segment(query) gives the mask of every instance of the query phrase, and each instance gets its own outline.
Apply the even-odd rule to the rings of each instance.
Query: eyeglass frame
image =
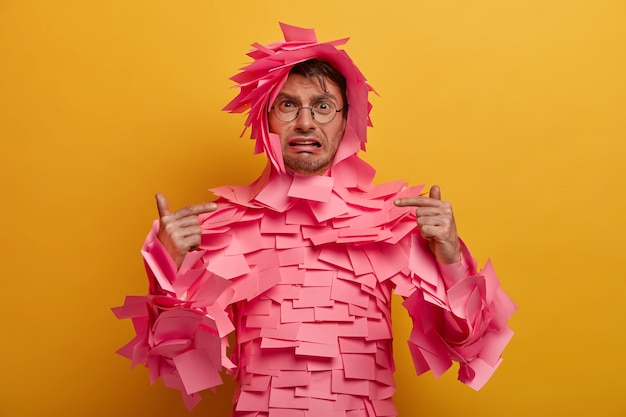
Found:
[[[289,123],[295,121],[299,116],[301,109],[308,109],[311,111],[311,115],[312,119],[316,124],[321,125],[325,125],[331,123],[336,117],[337,113],[344,111],[342,110],[347,110],[347,105],[345,105],[341,108],[337,110],[337,105],[331,100],[328,101],[335,107],[335,111],[328,114],[333,114],[333,117],[329,121],[325,122],[321,122],[316,119],[315,116],[314,108],[309,106],[301,106],[296,104],[298,110],[295,113],[294,118],[288,121],[284,121],[277,116],[275,110],[276,104],[272,105],[269,110],[274,110],[274,115],[279,122],[284,123]]]

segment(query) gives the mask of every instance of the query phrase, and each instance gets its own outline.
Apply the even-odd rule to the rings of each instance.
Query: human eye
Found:
[[[279,100],[276,106],[280,111],[285,112],[292,112],[297,110],[298,108],[297,104],[292,101],[293,100],[285,99],[281,99],[283,100]]]
[[[316,102],[314,106],[313,106],[315,111],[320,113],[321,114],[328,114],[332,112],[334,108],[334,106],[331,102],[327,101],[318,101],[320,102]]]

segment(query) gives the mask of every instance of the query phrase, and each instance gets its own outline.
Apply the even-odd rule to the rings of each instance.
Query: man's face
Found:
[[[288,171],[304,175],[319,175],[324,173],[331,165],[345,131],[346,119],[343,112],[337,113],[331,122],[324,124],[319,124],[313,119],[310,109],[301,109],[295,120],[288,122],[280,121],[275,115],[276,110],[272,110],[269,119],[270,132],[278,134],[280,138],[284,162]],[[323,100],[332,102],[337,109],[343,109],[344,105],[340,88],[329,79],[325,79],[327,92],[321,86],[317,79],[294,74],[289,76],[279,93],[274,104],[281,102],[290,106],[303,107],[314,107]]]

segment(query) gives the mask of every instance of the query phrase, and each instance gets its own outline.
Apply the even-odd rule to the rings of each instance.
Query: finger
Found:
[[[415,211],[416,218],[417,217],[437,217],[444,216],[446,215],[445,211],[442,210],[442,207],[428,206],[421,206],[423,207],[418,207]]]
[[[186,240],[190,238],[197,239],[199,243],[202,232],[202,230],[200,226],[195,226],[191,227],[188,227],[179,231],[179,234],[180,238]]]
[[[163,194],[158,193],[155,195],[159,216],[161,218],[170,214],[169,207],[167,200]]]
[[[425,198],[423,197],[405,197],[403,198],[399,198],[395,200],[394,199],[394,204],[399,207],[414,206],[421,206],[421,201]]]
[[[212,202],[208,203],[187,206],[175,212],[174,215],[175,218],[181,218],[189,216],[196,216],[200,214],[215,211],[217,208],[217,204]]]
[[[429,194],[430,199],[441,200],[441,194],[440,187],[437,185],[433,185],[430,189]]]
[[[193,251],[197,251],[200,250],[201,239],[200,235],[195,235],[189,238],[189,252]]]
[[[437,227],[441,228],[442,232],[446,232],[449,228],[449,222],[447,222],[445,218],[437,217],[420,217],[417,221],[419,227],[430,226]]]
[[[171,221],[171,217],[164,218],[161,222],[161,226],[160,230],[167,234],[173,241],[177,241],[182,240],[191,235],[197,234],[200,235],[202,231],[196,216],[192,216],[181,219],[182,220]]]
[[[173,223],[177,228],[182,230],[192,228],[199,227],[200,222],[198,216],[193,215],[195,216],[189,216],[178,219],[173,222]]]
[[[437,200],[427,197],[417,196],[415,197],[411,197],[399,198],[394,200],[394,204],[399,207],[413,206],[418,207],[435,207],[439,206],[441,202]]]

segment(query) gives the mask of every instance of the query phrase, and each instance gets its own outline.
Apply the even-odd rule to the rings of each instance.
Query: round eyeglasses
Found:
[[[300,106],[290,99],[279,99],[271,109],[274,110],[274,114],[277,119],[282,122],[291,122],[297,119],[301,110],[304,109],[310,109],[313,120],[318,124],[326,124],[331,122],[335,118],[336,114],[342,111],[344,109],[337,109],[335,104],[331,101],[325,100],[318,101],[309,107]]]

